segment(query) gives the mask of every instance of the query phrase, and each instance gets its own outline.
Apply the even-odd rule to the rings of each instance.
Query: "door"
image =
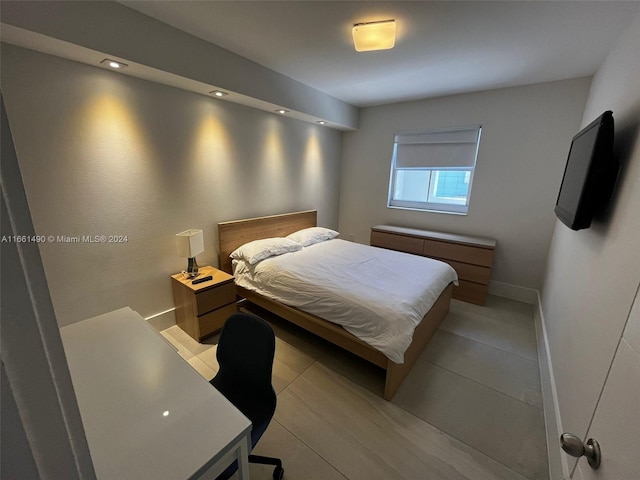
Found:
[[[573,480],[640,480],[640,295],[637,293],[621,340],[608,375],[590,427],[586,436],[599,442],[601,453],[601,465],[596,471],[590,468],[585,457],[581,457],[573,476]]]

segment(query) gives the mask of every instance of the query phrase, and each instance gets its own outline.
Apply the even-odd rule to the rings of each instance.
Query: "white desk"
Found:
[[[152,479],[159,480],[213,479],[238,458],[240,479],[249,479],[248,459],[251,423],[222,395],[185,362],[158,333],[152,330],[138,314],[128,307],[61,328],[61,334],[73,384],[98,480]]]

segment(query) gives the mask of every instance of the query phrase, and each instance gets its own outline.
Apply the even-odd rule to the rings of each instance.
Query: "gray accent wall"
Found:
[[[186,267],[186,260],[176,257],[175,234],[191,227],[204,230],[205,252],[196,258],[201,265],[218,265],[217,222],[308,209],[318,209],[318,224],[337,229],[338,219],[341,132],[170,87],[2,43],[2,89],[36,234],[55,239],[38,244],[58,321],[61,326],[128,305],[146,318],[174,307],[169,276]],[[86,243],[75,238],[103,236],[116,236],[116,243]]]
[[[361,110],[360,130],[345,133],[342,155],[340,218],[340,230],[344,237],[368,244],[371,227],[381,223],[494,238],[497,242],[492,282],[538,290],[542,284],[548,247],[555,224],[554,208],[572,136],[577,132],[590,82],[590,77],[547,83],[368,108]],[[399,131],[470,125],[482,124],[482,132],[468,215],[459,215],[387,208],[387,201],[394,134]]]

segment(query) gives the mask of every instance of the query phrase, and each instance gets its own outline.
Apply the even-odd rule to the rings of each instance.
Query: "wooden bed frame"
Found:
[[[403,364],[397,364],[388,359],[385,355],[348,332],[340,326],[235,285],[238,294],[249,301],[345,349],[386,370],[384,398],[389,401],[393,396],[448,312],[453,287],[451,283],[443,292],[415,330],[412,342],[405,353],[405,360]],[[300,212],[219,223],[218,227],[220,251],[220,269],[232,274],[232,266],[229,254],[241,245],[253,240],[272,237],[285,236],[303,228],[317,226],[317,211],[311,210]]]

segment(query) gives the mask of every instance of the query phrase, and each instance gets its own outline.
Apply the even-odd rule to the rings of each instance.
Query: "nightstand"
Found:
[[[206,266],[200,268],[198,278],[213,276],[212,280],[193,285],[191,280],[181,273],[172,275],[172,286],[176,311],[176,319],[178,326],[196,340],[200,341],[204,338],[219,331],[228,317],[237,311],[235,286],[232,276],[213,267]]]

